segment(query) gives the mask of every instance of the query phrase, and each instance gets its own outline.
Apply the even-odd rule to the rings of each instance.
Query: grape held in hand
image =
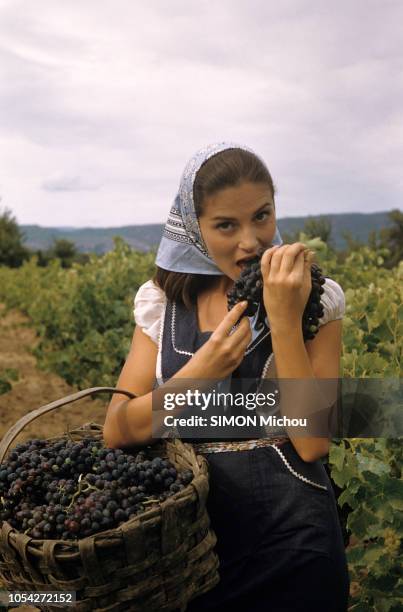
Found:
[[[247,300],[248,305],[242,315],[252,317],[258,311],[256,322],[257,331],[263,327],[266,314],[263,301],[263,281],[261,271],[261,258],[264,252],[264,249],[258,256],[246,262],[239,277],[235,282],[233,287],[227,294],[227,298],[228,310],[230,310],[239,302]],[[318,331],[319,327],[319,319],[323,316],[324,312],[320,297],[324,291],[322,286],[325,282],[321,269],[317,264],[311,263],[311,275],[312,285],[311,292],[304,310],[302,321],[302,328],[304,341],[313,339]]]

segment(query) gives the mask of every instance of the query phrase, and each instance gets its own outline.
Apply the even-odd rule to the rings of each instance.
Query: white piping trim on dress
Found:
[[[172,329],[172,343],[174,350],[178,353],[192,356],[195,354],[190,352],[181,350],[176,348],[175,340],[176,322],[176,304],[174,301],[172,308],[171,331]],[[259,339],[253,346],[245,351],[245,356],[249,354],[253,350],[266,338],[270,335],[271,331],[270,329],[266,334]],[[231,327],[231,332],[235,331],[239,324]]]
[[[257,392],[259,392],[262,385],[263,381],[266,377],[267,372],[271,362],[274,356],[274,353],[272,352],[267,359],[264,365],[260,379],[260,381],[257,388]]]
[[[171,328],[171,337],[172,345],[174,349],[177,353],[192,356],[194,355],[194,353],[178,349],[177,349],[176,345],[175,334],[176,326],[175,322],[176,318],[176,304],[177,303],[173,302],[172,307]]]
[[[160,324],[158,338],[158,351],[159,363],[157,358],[157,363],[159,367],[156,372],[157,382],[160,380],[162,381],[162,368],[161,364],[162,354],[162,342],[164,326],[165,314],[166,309],[167,305],[167,301],[165,301],[165,302],[162,314],[160,321]]]
[[[167,299],[165,302],[161,318],[158,339],[158,345],[159,367],[159,371],[158,368],[156,372],[157,378],[157,383],[160,379],[163,384],[162,371],[162,346],[163,336],[165,317],[167,306]],[[177,427],[173,426],[166,431],[166,435],[163,435],[162,438],[179,438],[180,436]]]
[[[296,477],[303,481],[323,490],[328,491],[327,486],[317,483],[307,478],[292,468],[292,467],[289,463],[281,450],[274,444],[270,446],[270,447],[275,449],[279,455],[290,472]]]

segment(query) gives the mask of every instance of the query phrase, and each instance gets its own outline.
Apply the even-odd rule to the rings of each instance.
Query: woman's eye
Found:
[[[222,222],[216,226],[217,228],[225,230],[230,229],[228,226],[232,226],[234,224],[231,222]],[[266,217],[263,217],[262,219],[261,215],[271,216],[269,211],[263,211],[257,214],[255,218],[259,221],[262,221],[266,219]],[[260,217],[259,219],[257,218]]]
[[[216,227],[222,229],[228,229],[228,224],[229,225],[233,225],[232,224],[231,222],[224,222],[222,223],[217,225]],[[226,226],[227,226],[227,227],[223,227]]]
[[[269,211],[263,211],[257,215],[256,218],[262,216],[260,215],[265,215],[269,216],[270,215]],[[262,220],[264,219],[259,219]]]

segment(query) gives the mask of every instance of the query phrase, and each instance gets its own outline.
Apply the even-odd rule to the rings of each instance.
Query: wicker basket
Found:
[[[7,590],[77,592],[74,610],[91,612],[124,611],[143,612],[185,610],[189,600],[213,588],[219,581],[218,558],[214,550],[216,536],[210,528],[210,520],[206,510],[206,501],[208,493],[208,466],[205,458],[195,454],[193,446],[176,440],[161,440],[149,448],[151,454],[167,457],[179,469],[191,469],[194,475],[193,481],[185,488],[149,510],[136,516],[114,529],[110,529],[79,540],[38,540],[16,531],[6,521],[0,522],[0,579]],[[98,387],[78,392],[35,410],[22,417],[6,434],[0,444],[0,465],[13,440],[26,425],[45,413],[95,393],[121,393],[134,398],[130,392],[107,387]],[[59,439],[69,437],[78,440],[84,437],[102,438],[102,425],[88,423],[63,435]],[[60,607],[40,604],[43,610],[60,610]]]

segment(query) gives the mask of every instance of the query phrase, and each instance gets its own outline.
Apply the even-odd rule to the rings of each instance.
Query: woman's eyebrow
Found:
[[[219,220],[236,220],[236,218],[231,217],[217,216],[212,218],[212,221]],[[271,206],[272,204],[271,202],[267,202],[261,206],[258,210],[256,210],[254,214],[258,213],[259,211],[268,206]]]

